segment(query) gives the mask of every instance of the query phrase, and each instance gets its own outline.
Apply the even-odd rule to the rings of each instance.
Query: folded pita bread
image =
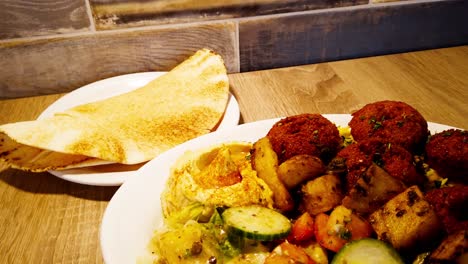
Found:
[[[147,161],[157,156],[164,151],[188,140],[212,131],[221,120],[227,104],[229,93],[229,84],[225,66],[222,57],[204,48],[169,72],[142,87],[130,92],[103,100],[78,106],[45,119],[0,125],[0,159],[7,163],[12,167],[32,171],[39,171],[63,169],[73,167],[114,162],[125,164],[134,164]]]

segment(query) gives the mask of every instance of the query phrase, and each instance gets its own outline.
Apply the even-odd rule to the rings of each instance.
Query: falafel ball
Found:
[[[462,185],[454,186],[431,190],[426,193],[425,198],[433,207],[437,215],[442,222],[446,232],[449,234],[459,230],[468,230],[468,213],[466,210],[466,206],[468,202],[468,186]]]
[[[437,172],[441,177],[456,181],[460,181],[466,184],[468,181],[468,131],[457,129],[450,129],[435,134],[431,136],[425,147],[426,153],[426,163]]]
[[[398,144],[404,147],[413,153],[422,151],[429,134],[427,122],[419,112],[411,106],[403,102],[386,100],[368,104],[359,110],[352,114],[352,118],[349,124],[353,138],[357,141],[360,141],[369,138],[380,138],[392,144]]]
[[[346,181],[347,190],[351,190],[357,182],[360,177],[365,174],[365,171],[374,163],[381,167],[390,175],[400,180],[407,186],[416,185],[422,185],[425,180],[424,176],[418,172],[413,162],[413,155],[403,147],[395,144],[385,142],[380,139],[367,139],[348,146],[340,151],[337,155],[338,158],[344,158],[347,170]]]
[[[335,124],[334,124],[326,118],[319,114],[313,114],[305,113],[284,118],[274,124],[267,134],[267,136],[271,143],[274,151],[277,153],[279,162],[281,163],[296,155],[307,154],[319,157],[324,163],[328,163],[336,154],[340,148],[342,141],[338,130]]]

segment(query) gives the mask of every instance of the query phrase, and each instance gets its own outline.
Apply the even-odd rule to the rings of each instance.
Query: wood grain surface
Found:
[[[19,1],[13,0],[1,0],[0,5],[0,39],[2,39],[37,36],[66,33],[89,31],[90,21],[86,12],[86,0],[40,0],[42,1],[30,0]]]
[[[243,122],[250,122],[258,120],[306,112],[329,113],[350,113],[370,102],[387,99],[405,101],[418,109],[427,120],[468,129],[468,46],[459,47],[327,63],[230,75],[231,90],[239,102]],[[99,246],[99,232],[101,218],[108,203],[118,187],[102,187],[81,185],[65,181],[46,173],[35,174],[11,169],[0,172],[0,263],[103,263],[102,256]],[[50,104],[64,94],[53,95],[0,101],[0,123],[4,123],[34,119]]]
[[[133,31],[124,31],[105,33],[94,35],[68,37],[31,41],[20,41],[16,43],[0,44],[0,69],[9,69],[0,71],[0,98],[24,97],[32,94],[39,95],[68,92],[92,82],[106,78],[128,73],[152,71],[168,71],[201,48],[209,48],[223,56],[228,72],[240,72],[236,50],[235,24],[231,22],[220,22],[207,25],[193,25],[159,29],[145,29]],[[2,50],[2,45],[7,47]]]
[[[364,4],[368,4],[368,0],[256,0],[247,1],[243,0],[200,0],[196,1],[190,0],[151,0],[147,1],[133,0],[90,0],[90,3],[95,21],[96,27],[98,30],[145,25],[170,24],[212,20],[217,19],[225,19],[241,17],[258,16],[318,9],[340,7]]]

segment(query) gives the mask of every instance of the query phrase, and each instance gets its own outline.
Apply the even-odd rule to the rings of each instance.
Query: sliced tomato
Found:
[[[360,239],[366,237],[371,237],[373,230],[370,224],[364,219],[355,214],[344,206],[340,205],[333,210],[330,215],[322,214],[317,215],[315,219],[315,236],[320,245],[332,251],[337,252],[347,243],[350,241]]]
[[[341,241],[339,240],[335,237],[329,234],[328,229],[328,224],[330,216],[324,213],[320,213],[315,217],[314,228],[315,232],[314,232],[318,243],[325,248],[333,251],[336,252],[342,247]]]
[[[304,242],[313,238],[314,236],[314,220],[312,216],[308,213],[306,212],[299,216],[293,224],[292,227],[291,231],[287,239],[288,241],[292,243],[297,244]]]

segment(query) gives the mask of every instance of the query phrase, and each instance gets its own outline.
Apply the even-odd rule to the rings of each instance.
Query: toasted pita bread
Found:
[[[227,104],[229,93],[229,83],[222,57],[204,48],[169,72],[140,88],[130,92],[103,100],[78,106],[45,119],[0,125],[0,158],[15,168],[34,171],[68,168],[90,164],[115,162],[125,164],[135,164],[147,161],[157,156],[164,151],[188,140],[212,131],[221,120]]]

